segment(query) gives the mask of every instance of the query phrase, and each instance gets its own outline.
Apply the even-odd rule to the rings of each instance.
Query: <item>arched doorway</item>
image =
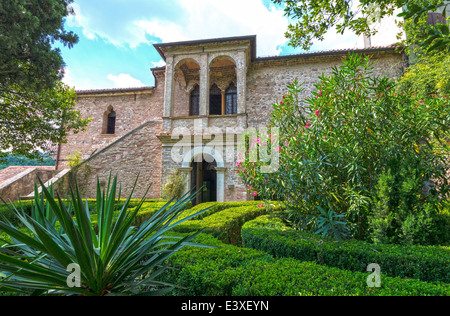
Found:
[[[201,189],[201,191],[193,202],[194,205],[207,202],[212,202],[217,201],[217,163],[212,156],[206,155],[201,155],[199,159],[199,157],[194,158],[191,164],[191,182],[190,184],[191,190],[197,191]]]

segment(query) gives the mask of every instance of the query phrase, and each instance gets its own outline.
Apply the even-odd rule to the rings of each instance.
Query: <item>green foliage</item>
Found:
[[[290,45],[294,47],[300,47],[306,50],[310,48],[315,40],[324,40],[324,35],[334,27],[339,34],[349,30],[358,35],[364,34],[369,37],[378,33],[378,28],[374,26],[384,17],[392,16],[397,9],[402,9],[398,16],[406,21],[408,37],[418,39],[413,42],[419,44],[424,50],[429,51],[444,49],[449,46],[449,25],[438,25],[434,27],[415,27],[418,23],[427,19],[429,11],[434,11],[445,4],[443,0],[362,0],[355,7],[353,2],[344,0],[329,1],[325,0],[309,0],[305,1],[293,0],[272,0],[272,2],[283,7],[286,15],[291,21],[285,36],[290,40]],[[399,18],[399,27],[404,23]]]
[[[182,196],[184,189],[184,183],[183,174],[177,169],[175,169],[171,171],[171,172],[168,176],[164,185],[162,189],[162,198],[169,200],[173,199],[177,199]]]
[[[216,208],[212,214],[204,218],[193,220],[179,225],[173,229],[177,232],[184,233],[202,230],[200,231],[210,234],[224,242],[239,245],[241,242],[241,228],[244,223],[261,215],[266,213],[271,210],[276,210],[280,208],[279,204],[267,207],[262,207],[253,202],[249,205],[244,205],[249,203],[237,202],[223,205],[225,208],[221,210]],[[234,206],[231,204],[238,204],[239,206],[232,207]]]
[[[317,221],[319,230],[315,232],[318,234],[322,233],[322,237],[328,236],[332,236],[335,240],[341,241],[350,237],[346,223],[342,220],[345,220],[345,214],[336,214],[333,210],[325,211],[319,207],[320,212],[322,214]]]
[[[201,234],[196,237],[195,241],[216,246],[216,248],[201,249],[197,248],[184,248],[169,259],[171,264],[174,268],[161,275],[162,281],[180,284],[171,294],[179,296],[315,296],[320,295],[329,296],[333,295],[342,296],[352,295],[363,296],[384,296],[388,295],[409,296],[420,296],[424,295],[445,296],[450,294],[448,284],[423,282],[415,279],[408,279],[383,275],[381,288],[369,288],[366,282],[368,275],[365,271],[367,264],[360,271],[351,271],[320,265],[314,262],[304,262],[291,258],[274,258],[263,251],[233,246],[219,242],[210,236]]]
[[[397,93],[393,87],[395,82],[385,77],[375,75],[370,57],[350,54],[339,68],[334,67],[330,76],[322,75],[310,97],[302,99],[303,88],[297,81],[292,82],[280,101],[275,104],[267,134],[277,130],[280,146],[274,150],[279,159],[279,168],[275,173],[263,173],[264,161],[250,158],[251,148],[238,163],[237,170],[244,182],[263,199],[281,198],[293,212],[291,218],[302,229],[317,231],[317,220],[321,214],[319,209],[332,210],[338,214],[346,214],[345,220],[352,236],[359,239],[367,239],[369,230],[368,219],[372,212],[378,179],[389,170],[395,173],[401,170],[400,166],[406,163],[413,167],[416,184],[409,192],[411,199],[422,193],[423,185],[432,178],[435,186],[427,195],[438,206],[449,193],[450,184],[446,174],[450,168],[447,152],[438,143],[450,127],[450,110],[448,99],[442,97],[425,98],[415,95]],[[269,144],[274,140],[262,137],[248,147],[258,146],[258,151],[264,151],[264,144]],[[426,200],[420,198],[417,202],[426,204]],[[418,206],[417,210],[425,209]]]
[[[293,258],[299,261],[312,261],[319,264],[351,271],[364,271],[369,263],[376,263],[380,265],[383,275],[402,278],[413,278],[428,282],[450,282],[449,266],[450,248],[441,246],[429,246],[375,245],[371,243],[354,240],[347,240],[337,243],[331,238],[323,238],[312,233],[296,231],[281,218],[282,213],[261,216],[252,221],[247,222],[242,228],[243,246],[264,251],[278,258],[286,257]]]
[[[449,8],[449,4],[444,4],[444,1],[440,0],[416,0],[410,2],[404,10],[398,17],[405,17],[405,22],[404,24],[407,37],[405,45],[408,45],[407,51],[418,57],[430,55],[437,53],[448,53],[450,45],[450,34],[448,22],[445,24],[438,23],[435,25],[428,25],[428,12],[442,12],[444,19],[447,19],[447,9]]]
[[[441,53],[428,56],[423,56],[414,64],[410,66],[399,80],[397,84],[396,88],[399,93],[419,95],[424,97],[445,96],[450,96],[450,55],[447,53]]]
[[[369,217],[369,225],[371,229],[371,240],[376,243],[419,244],[425,245],[430,244],[438,244],[445,241],[436,239],[437,216],[439,209],[439,205],[434,198],[430,197],[430,192],[425,192],[423,181],[417,171],[417,169],[406,163],[402,166],[400,170],[390,171],[381,175],[376,190],[373,212]]]
[[[10,166],[55,166],[55,161],[47,154],[43,154],[41,152],[38,159],[30,159],[24,156],[18,156],[8,155],[5,159],[5,163],[0,163],[0,170],[4,169]]]
[[[73,168],[78,167],[82,162],[82,156],[81,158],[82,153],[80,151],[76,151],[71,155],[69,155],[66,157],[68,166],[72,169]]]
[[[157,276],[169,267],[162,265],[168,258],[183,247],[189,245],[197,245],[190,242],[195,234],[179,238],[170,237],[166,234],[175,226],[196,216],[195,214],[180,220],[179,218],[193,197],[184,196],[174,204],[168,203],[137,227],[132,226],[144,200],[130,212],[128,207],[132,196],[126,200],[116,218],[114,212],[116,208],[116,199],[117,178],[108,183],[107,190],[102,192],[98,182],[96,203],[97,215],[97,225],[93,225],[90,214],[88,202],[82,200],[79,190],[71,190],[69,203],[65,204],[59,197],[55,200],[52,189],[48,189],[41,183],[45,200],[39,196],[36,185],[34,206],[30,216],[21,209],[15,209],[16,216],[27,230],[25,234],[9,221],[0,221],[0,230],[11,236],[11,242],[0,247],[0,269],[2,273],[0,281],[0,290],[7,291],[30,293],[34,295],[44,294],[101,296],[110,294],[133,295],[157,295],[172,289],[172,285],[156,281]],[[80,286],[71,287],[68,283],[68,267],[75,263],[80,269]]]
[[[74,90],[64,85],[61,81],[63,73],[64,63],[59,49],[53,46],[57,42],[70,47],[78,41],[78,37],[72,32],[67,32],[64,28],[64,19],[69,13],[69,5],[74,1],[70,0],[19,0],[15,1],[1,1],[0,6],[0,150],[0,159],[6,156],[6,151],[15,154],[25,155],[29,158],[39,158],[39,149],[48,151],[55,145],[64,141],[70,130],[77,132],[83,129],[89,121],[81,118],[79,111],[74,109],[76,96]]]
[[[13,86],[19,86],[26,90],[31,87],[38,92],[53,88],[56,82],[61,79],[61,70],[65,66],[59,49],[52,46],[56,41],[71,47],[78,41],[78,37],[72,32],[67,32],[64,28],[64,20],[69,14],[69,6],[74,0],[16,0],[14,1],[1,1],[0,6],[0,52],[0,91],[14,91]]]
[[[0,104],[1,108],[0,119],[0,159],[7,155],[7,152],[14,154],[24,155],[29,158],[39,158],[41,149],[50,152],[58,143],[66,142],[66,137],[70,131],[77,132],[84,130],[91,119],[82,119],[79,111],[75,109],[76,101],[76,94],[74,90],[65,85],[61,82],[57,82],[54,88],[39,91],[34,87],[28,87],[13,83],[9,89],[0,90]]]

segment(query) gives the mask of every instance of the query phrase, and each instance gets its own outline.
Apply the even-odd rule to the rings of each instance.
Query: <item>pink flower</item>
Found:
[[[306,123],[305,127],[307,130],[311,125],[310,121],[309,123],[308,121],[307,124]]]
[[[242,169],[242,172],[245,173],[245,169]]]
[[[323,89],[322,91],[321,89],[318,93],[319,96],[322,96]]]
[[[253,196],[257,196],[258,192],[257,194],[257,191],[254,191],[253,194]]]
[[[319,110],[316,110],[315,113],[317,116],[321,113],[320,112]]]
[[[324,139],[327,140],[327,137],[325,135]]]
[[[268,183],[268,179],[266,177],[264,181],[266,182],[264,183]]]

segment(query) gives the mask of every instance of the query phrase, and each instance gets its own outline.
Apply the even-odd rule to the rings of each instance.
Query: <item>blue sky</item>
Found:
[[[79,42],[71,49],[60,47],[66,64],[64,81],[78,90],[94,89],[122,88],[154,85],[154,80],[150,68],[165,65],[153,46],[154,43],[161,43],[222,37],[250,35],[257,35],[257,57],[282,55],[300,53],[301,49],[294,49],[288,46],[288,42],[284,36],[289,23],[282,8],[274,6],[270,0],[229,0],[225,1],[205,0],[75,0],[73,4],[75,15],[66,19],[66,29],[74,31],[79,37]],[[337,35],[330,32],[324,42],[319,42],[313,46],[312,51],[345,48],[355,48],[361,45],[361,39],[352,34]]]

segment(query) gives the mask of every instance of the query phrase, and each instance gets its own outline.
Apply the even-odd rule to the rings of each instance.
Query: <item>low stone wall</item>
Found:
[[[35,182],[37,182],[39,178],[44,183],[51,179],[55,175],[55,170],[44,169],[36,168],[29,168],[4,182],[0,186],[0,196],[7,202],[14,202],[19,200],[19,196],[22,197],[30,194],[34,189]]]

